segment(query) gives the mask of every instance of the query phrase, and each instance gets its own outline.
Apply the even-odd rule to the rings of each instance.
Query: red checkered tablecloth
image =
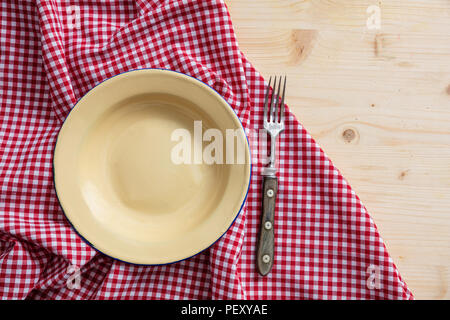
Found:
[[[116,261],[92,249],[71,228],[58,203],[54,189],[52,169],[52,154],[58,132],[71,107],[90,89],[101,81],[125,71],[141,68],[164,68],[186,73],[205,82],[219,92],[236,111],[248,133],[261,127],[264,80],[238,48],[227,8],[222,1],[204,0],[165,1],[39,0],[33,1],[16,0],[0,2],[0,183],[0,297],[4,299],[322,299],[409,299],[413,296],[400,276],[379,235],[376,226],[357,196],[320,148],[291,113],[287,114],[286,130],[280,137],[279,184],[275,224],[276,236],[275,261],[271,273],[265,277],[258,276],[255,267],[255,246],[259,225],[261,194],[261,160],[254,161],[251,185],[245,207],[228,232],[211,248],[185,261],[163,266],[138,266]]]

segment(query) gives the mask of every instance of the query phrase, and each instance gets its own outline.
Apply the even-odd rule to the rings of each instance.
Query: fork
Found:
[[[259,273],[263,276],[267,275],[270,271],[272,267],[274,259],[274,225],[275,207],[278,185],[278,180],[276,174],[276,138],[284,129],[284,102],[286,82],[286,75],[282,86],[282,77],[280,76],[277,84],[277,76],[274,79],[272,94],[270,96],[272,77],[270,77],[265,96],[264,107],[264,128],[271,138],[271,142],[270,161],[269,166],[263,168],[262,174],[263,176],[263,186],[262,190],[263,194],[262,207],[259,238],[257,250],[257,268]],[[282,88],[282,96],[280,97],[281,86]]]

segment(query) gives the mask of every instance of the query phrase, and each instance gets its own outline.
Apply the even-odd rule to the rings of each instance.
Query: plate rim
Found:
[[[137,68],[124,71],[102,80],[96,84],[81,96],[74,104],[63,120],[57,134],[52,152],[52,174],[53,188],[60,208],[64,216],[69,223],[72,230],[90,247],[102,254],[114,260],[132,265],[145,266],[162,266],[177,263],[189,259],[198,255],[212,247],[215,244],[227,233],[241,213],[247,199],[251,184],[253,172],[252,154],[248,137],[241,120],[235,111],[224,97],[212,87],[210,85],[195,77],[176,70],[161,68]],[[90,92],[105,82],[120,75],[142,70],[157,70],[177,73],[188,77],[205,85],[212,90],[225,102],[227,106],[235,115],[246,139],[247,145],[249,152],[249,177],[246,192],[238,211],[233,219],[233,220],[226,230],[213,242],[210,245],[196,253],[185,258],[170,262],[164,263],[140,263],[132,262],[115,257],[99,249],[76,229],[72,222],[67,215],[61,203],[56,185],[55,174],[55,152],[61,130],[66,121],[71,113],[82,99]]]

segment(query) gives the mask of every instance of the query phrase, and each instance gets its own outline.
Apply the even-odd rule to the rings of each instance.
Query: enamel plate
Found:
[[[106,80],[87,93],[72,110],[60,130],[54,152],[54,175],[56,192],[64,213],[76,231],[93,247],[111,257],[134,264],[164,264],[178,261],[192,256],[209,247],[225,233],[239,213],[247,195],[251,170],[249,146],[245,133],[238,118],[232,109],[218,93],[202,82],[191,77],[174,71],[154,69],[143,69],[124,73]]]

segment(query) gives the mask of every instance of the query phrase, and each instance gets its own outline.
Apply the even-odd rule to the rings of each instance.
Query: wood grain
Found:
[[[240,48],[265,77],[274,74],[288,74],[287,104],[351,184],[372,215],[400,272],[417,299],[450,299],[450,275],[450,0],[399,0],[395,1],[331,0],[299,1],[293,0],[227,0],[226,4],[229,8]],[[366,10],[370,5],[378,5],[381,15],[381,29],[369,30],[366,23],[370,15]]]

